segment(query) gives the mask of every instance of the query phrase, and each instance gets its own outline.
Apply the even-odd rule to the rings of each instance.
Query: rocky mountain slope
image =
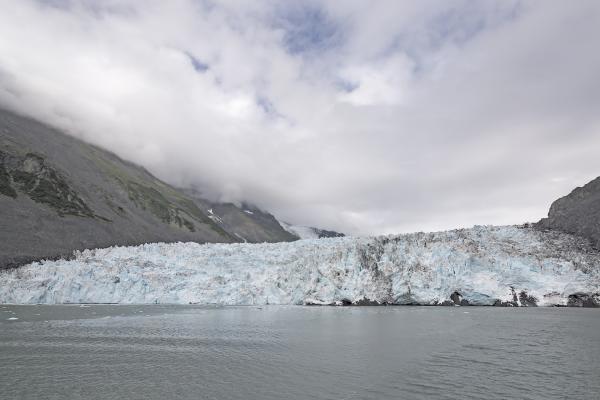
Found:
[[[250,204],[243,203],[238,206],[232,203],[224,203],[212,202],[203,198],[202,194],[196,190],[192,189],[181,189],[184,193],[194,200],[194,201],[206,214],[211,220],[233,235],[239,241],[253,243],[270,242],[289,241],[298,240],[300,237],[291,233],[283,228],[274,216]]]
[[[557,200],[552,204],[547,217],[540,221],[537,226],[543,229],[553,229],[581,236],[590,240],[595,247],[600,249],[600,176],[582,187],[575,188],[570,194]]]
[[[199,242],[270,242],[295,240],[299,238],[283,229],[273,216],[254,207],[239,208],[232,204],[216,204],[208,202],[197,195],[177,189],[157,179],[143,168],[123,160],[109,152],[76,139],[38,122],[0,109],[0,268],[14,266],[35,260],[71,255],[72,250],[154,242],[192,241]]]
[[[564,233],[509,226],[505,227],[478,227],[445,232],[411,234],[369,238],[338,238],[303,240],[287,243],[259,244],[197,244],[193,243],[155,244],[84,251],[71,261],[49,261],[0,272],[0,303],[187,303],[242,305],[263,304],[395,304],[530,306],[600,306],[600,252],[592,250],[586,240]]]

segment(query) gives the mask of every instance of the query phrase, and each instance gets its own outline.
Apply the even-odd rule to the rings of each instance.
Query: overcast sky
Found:
[[[48,122],[144,166],[164,180],[178,186],[199,186],[208,196],[225,201],[250,201],[290,222],[361,234],[435,230],[482,224],[506,224],[537,220],[545,215],[551,202],[600,174],[600,1],[347,1],[204,1],[200,0],[132,1],[7,0],[0,2],[0,104]]]

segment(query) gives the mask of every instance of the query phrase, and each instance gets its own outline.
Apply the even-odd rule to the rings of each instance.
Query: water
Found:
[[[59,399],[70,398],[95,399],[462,399],[600,399],[600,309],[512,309],[466,307],[356,307],[342,308],[320,307],[239,307],[212,308],[193,306],[127,306],[96,305],[88,307],[68,306],[0,306],[0,399]]]

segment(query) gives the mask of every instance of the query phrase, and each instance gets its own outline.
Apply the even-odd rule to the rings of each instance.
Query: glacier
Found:
[[[0,272],[0,303],[23,304],[102,303],[148,304],[153,303],[239,305],[294,304],[379,304],[551,306],[562,305],[600,304],[600,253],[583,240],[564,233],[537,230],[526,226],[477,226],[473,228],[431,233],[419,233],[373,237],[349,237],[300,240],[295,242],[251,244],[152,243],[133,247],[114,247],[76,252],[71,260],[43,261]]]

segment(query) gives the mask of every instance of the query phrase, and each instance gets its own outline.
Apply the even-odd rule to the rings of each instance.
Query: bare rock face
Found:
[[[597,294],[581,293],[576,293],[569,296],[568,301],[568,306],[573,307],[583,307],[596,308],[600,307],[600,294],[596,293]]]
[[[585,238],[589,239],[594,247],[600,248],[600,176],[584,186],[576,188],[568,195],[557,200],[552,204],[547,217],[541,220],[537,225],[539,228],[559,230],[564,232],[578,235]]]

